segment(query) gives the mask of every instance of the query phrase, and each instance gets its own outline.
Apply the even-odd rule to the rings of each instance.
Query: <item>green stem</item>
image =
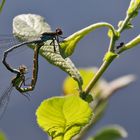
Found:
[[[140,35],[139,35],[132,40],[126,44],[124,45],[126,46],[122,47],[118,53],[119,54],[123,52],[136,46],[140,44]]]
[[[115,36],[112,36],[110,40],[109,49],[108,47],[108,52],[114,52],[114,49],[116,38]]]
[[[76,32],[64,40],[71,40],[69,39],[73,40],[77,39],[75,40],[77,41],[81,40],[84,36],[96,29],[99,28],[104,27],[108,27],[112,32],[115,37],[115,33],[116,34],[114,27],[110,24],[106,22],[98,22],[100,23],[96,23],[88,26]]]
[[[93,78],[89,83],[86,88],[84,92],[88,94],[92,89],[96,83],[100,78],[106,70],[111,63],[116,57],[117,55],[109,55],[107,59],[105,60],[104,61],[100,67],[98,71]],[[114,49],[116,38],[116,37],[114,34],[111,38],[109,48],[107,53],[111,53],[110,52],[113,54],[114,54]]]
[[[84,37],[91,32],[98,28],[105,27],[109,28],[112,32],[112,34],[111,38],[116,36],[116,31],[112,25],[108,23],[104,22],[100,22],[100,23],[93,24],[88,26],[87,27],[80,30],[71,35],[65,39],[64,40],[64,41],[60,43],[60,47],[62,51],[63,52],[65,57],[67,57],[73,54],[74,50],[75,49],[78,42]]]
[[[4,6],[6,0],[3,0],[1,4],[0,5],[0,13],[1,13]]]
[[[115,57],[115,55],[111,57],[111,55],[108,60],[104,61],[98,71],[88,85],[85,90],[85,94],[86,93],[88,94],[92,89],[96,83],[100,78],[109,66],[114,59],[115,59],[117,55]],[[108,50],[108,52],[110,52],[114,53],[114,48],[116,40],[120,37],[118,35],[118,38],[116,38],[115,33],[114,33],[111,38],[110,43]],[[131,17],[127,15],[123,22],[121,26],[117,31],[119,34],[123,31],[125,27],[128,23],[130,21]],[[124,51],[123,49],[122,51]]]
[[[131,18],[131,17],[127,15],[123,22],[121,26],[117,31],[119,33],[121,33],[124,29],[126,25],[127,25]]]
[[[85,90],[85,93],[89,93],[92,89],[93,87],[102,75],[106,70],[111,63],[116,57],[113,57],[109,60],[111,61],[104,61],[103,63],[96,74],[95,75],[88,85]]]

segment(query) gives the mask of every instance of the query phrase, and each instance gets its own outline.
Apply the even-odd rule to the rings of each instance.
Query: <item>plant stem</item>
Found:
[[[127,15],[123,22],[121,26],[117,31],[117,32],[121,33],[124,29],[128,22],[130,21],[131,17]]]
[[[64,38],[63,42],[60,42],[61,53],[61,55],[62,53],[65,58],[73,54],[74,50],[77,46],[77,44],[80,40],[91,32],[97,29],[98,28],[105,27],[109,28],[110,31],[112,31],[112,35],[111,38],[115,36],[116,36],[116,31],[112,25],[106,22],[98,22],[100,23],[96,23],[88,26],[74,33],[65,39]]]
[[[89,93],[92,89],[93,87],[102,75],[111,63],[116,57],[113,57],[109,60],[111,61],[104,61],[98,71],[88,85],[85,90],[85,93]]]
[[[108,52],[114,52],[114,49],[116,38],[117,37],[113,36],[110,41],[109,48],[108,47]]]
[[[100,67],[98,71],[93,78],[89,83],[85,90],[85,94],[86,93],[88,94],[92,89],[96,83],[100,78],[109,66],[111,63],[117,56],[112,56],[112,57],[110,56],[109,60],[105,60]],[[116,38],[115,34],[113,34],[112,39],[111,37],[110,44],[108,50],[108,52],[110,52],[114,53],[114,48],[116,40],[120,37]],[[120,28],[118,28],[117,32],[120,34],[125,28],[125,27],[128,23],[130,21],[131,17],[127,15],[122,24]]]
[[[125,46],[120,49],[118,53],[119,54],[125,51],[134,47],[135,47],[140,44],[140,35],[139,35],[126,44],[125,45]]]
[[[4,6],[6,0],[2,0],[2,3],[0,5],[0,13],[1,13]]]

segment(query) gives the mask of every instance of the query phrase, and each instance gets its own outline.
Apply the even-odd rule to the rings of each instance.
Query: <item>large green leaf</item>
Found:
[[[115,140],[123,138],[126,138],[127,137],[127,133],[125,129],[118,125],[111,125],[109,126],[108,126],[104,128],[103,128],[98,132],[97,133],[94,137],[88,139],[91,140]]]
[[[37,119],[38,125],[54,139],[67,140],[69,140],[74,136],[80,132],[81,128],[87,124],[90,120],[93,115],[92,110],[89,106],[88,103],[81,99],[79,96],[72,95],[70,96],[59,97],[55,97],[48,99],[44,100],[38,108],[36,112]]]

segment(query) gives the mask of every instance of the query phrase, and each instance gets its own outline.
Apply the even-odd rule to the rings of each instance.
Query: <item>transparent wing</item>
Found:
[[[17,36],[17,38],[13,35],[12,34],[10,35],[6,34],[8,35],[4,34],[6,35],[2,34],[0,34],[0,50],[5,50],[13,46],[14,45],[20,44],[20,43],[24,42],[24,40],[20,40],[19,38],[19,41]],[[38,37],[39,39],[41,35],[39,36],[27,36],[27,37],[29,41],[38,39]]]
[[[11,47],[17,44],[19,44],[19,41],[16,39],[15,38],[12,34],[8,35],[9,34],[5,35],[7,34],[3,35],[0,34],[0,59],[2,59],[4,51],[5,51]],[[21,52],[22,52],[22,50],[18,50]],[[13,53],[15,54],[18,52]],[[25,46],[24,48],[26,48]]]
[[[2,59],[4,51],[5,51],[10,48],[14,46],[15,45],[22,43],[16,39],[12,34],[10,35],[6,34],[8,35],[4,34],[6,35],[0,35],[0,59]],[[27,50],[28,47],[25,45],[21,46],[20,48],[16,49],[18,51],[13,51],[12,55],[10,56],[12,56],[19,53],[25,51],[23,50]]]
[[[13,88],[12,83],[11,83],[9,87],[3,92],[0,98],[0,119],[1,119],[5,112],[7,108],[7,106],[9,102],[11,93]]]
[[[14,45],[19,43],[20,42],[16,40],[18,39],[14,39],[16,38],[12,35],[0,35],[0,50],[7,49],[10,47],[12,46],[10,45]]]

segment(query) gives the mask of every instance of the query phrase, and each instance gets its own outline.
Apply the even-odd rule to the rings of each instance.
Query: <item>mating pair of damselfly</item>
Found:
[[[59,28],[57,28],[55,32],[46,32],[42,33],[38,39],[33,39],[30,41],[23,42],[19,44],[15,45],[8,49],[4,52],[3,60],[2,61],[6,68],[13,73],[16,74],[16,77],[12,79],[10,87],[1,95],[0,100],[0,115],[1,117],[6,108],[9,101],[12,89],[14,87],[21,93],[25,93],[33,90],[36,84],[38,73],[38,60],[39,52],[40,48],[44,45],[45,42],[50,40],[51,41],[50,44],[51,45],[54,47],[54,53],[56,50],[55,42],[57,42],[57,43],[60,48],[59,43],[59,38],[63,33],[61,29]],[[17,69],[14,68],[10,66],[11,65],[7,63],[6,59],[9,53],[13,51],[13,50],[18,48],[24,45],[31,45],[29,44],[33,44],[35,45],[34,50],[33,64],[32,79],[30,84],[28,85],[25,84],[25,80],[26,81],[25,75],[27,71],[27,67],[23,65],[22,65]]]

